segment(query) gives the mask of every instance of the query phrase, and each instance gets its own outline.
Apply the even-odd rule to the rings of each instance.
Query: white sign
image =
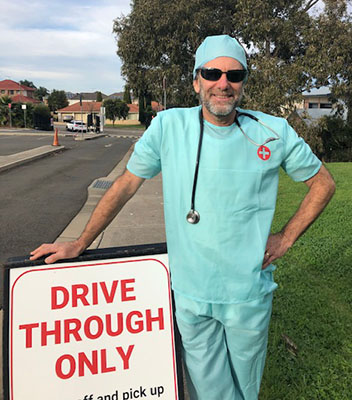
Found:
[[[26,110],[27,106],[25,105],[23,105],[21,106],[23,110]]]
[[[39,400],[84,400],[177,399],[177,386],[171,299],[167,254],[90,262],[69,263],[36,267],[14,268],[10,270],[9,324],[9,362],[10,400],[34,399]]]

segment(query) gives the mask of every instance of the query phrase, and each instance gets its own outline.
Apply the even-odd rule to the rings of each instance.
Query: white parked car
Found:
[[[74,132],[85,132],[87,131],[87,127],[86,124],[81,121],[72,120],[72,121],[66,124],[66,130]]]

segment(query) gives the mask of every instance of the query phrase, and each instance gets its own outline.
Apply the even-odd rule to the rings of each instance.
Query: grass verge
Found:
[[[108,124],[104,125],[105,127],[123,129],[129,130],[130,129],[137,130],[135,129],[145,130],[145,126],[140,124],[132,125],[119,124],[115,123],[115,125],[111,124]]]
[[[274,296],[273,312],[269,335],[268,355],[259,400],[352,400],[352,222],[350,215],[352,194],[352,163],[332,163],[327,165],[335,180],[337,187],[336,194],[324,212],[311,228],[301,237],[286,255],[275,263],[278,267],[275,273],[275,279],[279,286]],[[278,201],[277,208],[273,224],[273,231],[280,230],[297,208],[306,190],[305,185],[293,182],[283,173],[280,177]]]

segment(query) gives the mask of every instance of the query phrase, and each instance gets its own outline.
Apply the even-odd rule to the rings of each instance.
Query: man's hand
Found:
[[[301,204],[296,212],[280,233],[270,235],[267,242],[262,268],[263,270],[272,262],[276,259],[284,255],[287,251],[318,217],[329,202],[335,191],[335,184],[328,170],[322,165],[318,173],[311,178],[305,181],[309,189]]]
[[[69,242],[58,243],[48,244],[43,244],[29,254],[31,254],[30,260],[35,260],[46,255],[51,254],[44,259],[45,263],[49,264],[54,262],[60,259],[65,259],[78,257],[84,250],[85,248],[77,241]]]
[[[273,261],[283,256],[287,252],[290,247],[287,240],[283,233],[279,232],[280,233],[272,234],[270,235],[267,242],[262,267],[263,270],[270,265]]]

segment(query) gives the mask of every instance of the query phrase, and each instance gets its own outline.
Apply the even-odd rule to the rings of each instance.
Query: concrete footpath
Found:
[[[89,248],[94,249],[110,247],[165,242],[162,188],[161,176],[160,175],[152,179],[145,181],[136,194],[125,206],[119,214],[93,243]],[[88,198],[84,206],[77,215],[60,235],[57,240],[59,242],[71,240],[78,238],[96,205],[118,176],[122,174],[132,151],[132,146],[119,164],[114,168],[108,176],[97,179],[88,187]]]
[[[125,206],[119,214],[91,245],[89,249],[94,249],[111,247],[164,242],[165,237],[163,207],[162,184],[162,180],[160,175],[150,180],[146,180],[135,195]],[[108,176],[97,179],[89,186],[87,201],[78,214],[73,219],[56,240],[58,242],[73,240],[79,237],[96,205],[118,176],[122,174],[133,149],[133,145],[124,157],[109,174]],[[190,399],[185,389],[185,400]],[[44,153],[47,149],[35,149]],[[2,365],[2,355],[0,355],[0,362]],[[60,152],[63,149],[55,149]],[[26,153],[34,152],[33,150]]]

